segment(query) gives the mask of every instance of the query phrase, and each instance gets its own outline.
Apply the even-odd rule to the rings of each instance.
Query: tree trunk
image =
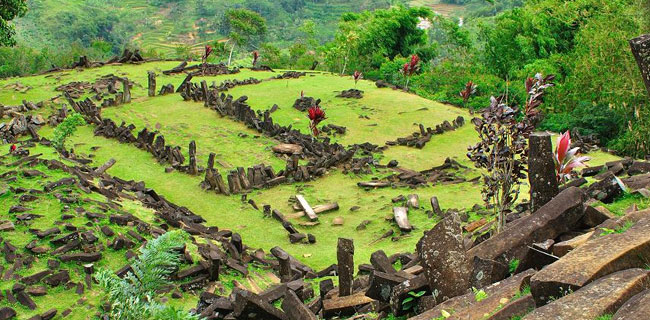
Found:
[[[229,55],[228,62],[227,66],[230,67],[231,63],[231,61],[234,49],[235,49],[236,44],[233,44],[233,45],[230,51]]]

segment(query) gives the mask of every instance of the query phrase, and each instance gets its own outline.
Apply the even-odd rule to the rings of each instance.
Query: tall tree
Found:
[[[14,26],[8,23],[15,18],[24,16],[27,11],[27,7],[26,0],[0,0],[0,46],[13,46],[17,43],[13,37],[15,34],[15,30]]]
[[[229,36],[229,41],[232,45],[229,56],[228,65],[230,65],[232,60],[232,54],[237,46],[241,46],[250,45],[253,41],[261,40],[267,31],[266,20],[258,13],[245,9],[233,9],[226,12],[223,29],[226,30]]]

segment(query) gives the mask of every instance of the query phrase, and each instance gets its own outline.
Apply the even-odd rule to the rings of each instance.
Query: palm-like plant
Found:
[[[252,63],[253,67],[255,67],[257,63],[259,56],[259,52],[257,51],[253,51],[252,55],[253,57]]]
[[[140,255],[131,261],[131,271],[122,279],[113,272],[106,269],[100,269],[95,276],[99,283],[105,290],[111,305],[111,319],[131,320],[140,319],[198,319],[198,316],[192,315],[184,311],[158,303],[154,299],[157,290],[164,286],[169,284],[169,278],[177,269],[181,261],[178,249],[183,247],[188,235],[180,230],[168,232],[149,242],[140,250]]]
[[[554,158],[555,158],[556,173],[558,181],[563,183],[571,179],[573,170],[578,167],[585,166],[587,165],[583,164],[591,159],[586,156],[578,156],[579,147],[571,148],[571,141],[570,132],[568,131],[558,137]]]
[[[321,109],[319,105],[311,106],[308,110],[308,117],[310,120],[310,129],[311,129],[314,136],[318,136],[319,132],[318,127],[317,127],[320,122],[326,119],[326,117],[325,112]]]
[[[420,59],[418,55],[414,54],[413,56],[412,54],[410,61],[404,64],[403,69],[402,67],[402,72],[406,79],[405,90],[409,91],[408,90],[408,88],[411,76],[414,74],[419,70],[420,66]]]
[[[468,101],[470,97],[476,93],[477,89],[477,85],[472,82],[473,81],[468,81],[465,86],[465,89],[463,90],[459,93],[463,100],[464,107],[466,107]]]
[[[207,60],[210,55],[213,51],[213,49],[210,45],[206,45],[204,51],[204,55],[202,57],[202,62],[203,64],[207,63]]]
[[[355,89],[356,87],[358,82],[363,76],[364,75],[360,72],[355,70],[354,75],[353,73],[353,77],[355,82]]]

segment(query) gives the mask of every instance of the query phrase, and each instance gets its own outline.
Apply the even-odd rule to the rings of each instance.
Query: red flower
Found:
[[[16,151],[17,147],[15,144],[12,144],[10,147],[9,153],[12,153]]]
[[[259,52],[257,51],[253,51],[252,56],[253,54],[253,59],[252,63],[254,67],[255,66],[259,57]]]

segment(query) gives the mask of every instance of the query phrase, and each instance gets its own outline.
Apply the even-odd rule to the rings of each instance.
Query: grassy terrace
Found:
[[[469,182],[453,185],[439,185],[413,190],[405,188],[365,190],[356,186],[357,182],[387,175],[385,171],[360,176],[343,174],[340,169],[332,169],[323,177],[313,181],[254,191],[248,196],[260,204],[269,204],[289,217],[301,232],[314,234],[318,240],[315,245],[289,244],[287,233],[277,221],[267,217],[241,201],[239,196],[225,196],[203,191],[198,185],[203,177],[174,172],[167,174],[149,153],[116,141],[94,136],[90,126],[83,126],[68,143],[77,153],[91,156],[96,167],[111,158],[118,160],[108,173],[127,179],[142,180],[170,200],[189,209],[202,216],[212,225],[239,232],[248,246],[268,249],[277,244],[315,268],[322,268],[336,261],[336,237],[347,237],[355,239],[357,263],[367,262],[372,251],[383,249],[389,254],[404,251],[412,251],[421,234],[436,223],[436,219],[428,219],[424,209],[410,211],[409,218],[416,229],[396,242],[390,239],[374,242],[378,237],[391,228],[399,235],[397,227],[385,218],[392,215],[390,199],[401,194],[418,193],[423,208],[429,208],[428,199],[437,195],[443,208],[468,208],[481,201],[480,186]],[[24,99],[36,101],[57,95],[53,88],[69,81],[92,81],[102,75],[112,73],[132,79],[138,85],[132,90],[133,100],[132,104],[104,109],[102,113],[118,122],[134,123],[140,130],[144,126],[161,131],[169,143],[181,146],[186,153],[189,141],[196,140],[200,164],[204,165],[210,151],[216,153],[220,168],[248,166],[262,162],[272,165],[277,169],[284,167],[284,161],[274,156],[269,148],[277,141],[257,134],[239,123],[204,108],[202,103],[184,102],[178,94],[152,98],[146,97],[146,71],[151,70],[161,71],[175,66],[178,62],[158,62],[139,65],[111,66],[81,71],[68,71],[50,75],[21,78],[19,82],[35,87],[25,94],[0,92],[0,102],[11,105]],[[328,74],[310,74],[299,79],[267,81],[257,85],[240,86],[229,91],[235,98],[247,94],[251,107],[264,111],[276,103],[280,107],[272,116],[276,122],[308,132],[307,117],[291,107],[302,89],[306,95],[321,98],[328,117],[324,124],[331,123],[348,127],[348,133],[331,139],[344,144],[369,142],[381,145],[390,140],[409,135],[418,130],[416,123],[432,126],[461,115],[469,120],[470,116],[465,110],[441,104],[413,95],[389,89],[378,89],[371,81],[359,81],[358,88],[366,92],[361,100],[336,98],[339,91],[355,87],[352,78]],[[465,155],[467,146],[477,138],[470,123],[464,127],[435,137],[422,149],[394,146],[378,156],[382,164],[394,159],[404,168],[421,170],[442,164],[445,158],[451,157],[472,168]],[[305,218],[295,216],[288,199],[298,193],[304,194],[312,206],[336,200],[341,210],[320,215],[320,225],[311,227],[301,226]],[[239,74],[205,78],[208,82],[253,77],[260,79],[269,78],[272,74],[243,70]],[[161,76],[157,80],[158,84],[180,84],[185,75]],[[592,155],[594,164],[616,159],[611,155],[596,153]],[[480,174],[473,169],[460,171],[468,179]],[[357,231],[356,227],[364,220],[372,221],[365,230]],[[340,215],[344,220],[343,226],[332,226],[332,220]],[[44,126],[40,133],[48,137],[52,129]],[[0,80],[0,86],[17,80]],[[43,151],[50,156],[56,156],[49,150]],[[360,207],[356,212],[349,209],[354,206]],[[471,220],[480,218],[471,214]]]

